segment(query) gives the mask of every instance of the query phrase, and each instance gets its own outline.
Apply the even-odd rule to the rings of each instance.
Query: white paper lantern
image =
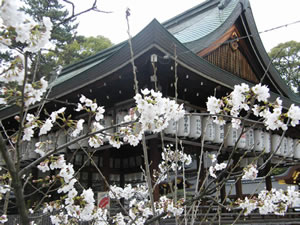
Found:
[[[185,114],[183,118],[179,119],[178,124],[178,136],[183,137],[188,137],[190,133],[190,116],[189,114]]]
[[[203,121],[202,132],[203,136],[204,134],[204,141],[207,141],[212,142],[215,138],[215,123],[214,123],[212,118],[210,117],[204,117]]]
[[[176,122],[174,120],[170,120],[167,127],[164,131],[165,134],[171,135],[175,135],[177,131],[177,129]]]
[[[299,159],[300,159],[300,144],[299,139],[295,139],[294,142],[294,158]]]
[[[288,150],[287,157],[293,157],[294,153],[294,140],[293,139],[289,137],[288,139],[287,137]]]
[[[258,129],[254,131],[254,150],[256,151],[260,151],[260,152],[264,150],[264,132],[260,129]]]
[[[271,134],[268,132],[264,132],[264,145],[265,153],[270,153],[271,149]]]
[[[282,141],[281,155],[285,157],[289,156],[288,155],[288,140],[285,136]]]
[[[272,152],[275,152],[276,151],[275,155],[280,156],[284,155],[282,153],[282,145],[280,145],[280,139],[281,139],[280,135],[274,134],[273,134],[271,138],[272,148]]]
[[[247,129],[246,136],[246,148],[247,150],[251,150],[254,149],[254,142],[255,144],[254,135],[254,130],[251,128],[245,128]]]
[[[238,140],[237,147],[238,148],[245,149],[246,147],[246,135],[245,133],[241,135],[242,129],[242,128],[237,129],[233,128],[232,129],[231,123],[230,123],[226,125],[226,132],[227,138],[225,144],[226,142],[226,146],[235,146],[235,145]]]
[[[224,139],[224,135],[225,131],[224,125],[215,124],[215,137],[213,141],[213,143],[219,144],[223,143]]]
[[[190,132],[189,137],[192,138],[197,139],[201,137],[202,129],[202,124],[201,117],[200,115],[192,114],[191,113],[190,122]]]

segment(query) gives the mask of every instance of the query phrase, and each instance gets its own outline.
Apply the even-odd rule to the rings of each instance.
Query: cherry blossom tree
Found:
[[[233,177],[238,177],[242,179],[256,179],[259,168],[253,162],[241,170],[235,170],[241,163],[242,158],[235,164],[230,163],[238,146],[238,142],[242,135],[246,133],[245,121],[250,121],[250,115],[255,115],[262,124],[269,130],[281,129],[284,133],[290,126],[298,126],[300,118],[300,108],[292,104],[287,112],[283,112],[282,102],[279,98],[273,103],[269,102],[270,95],[267,86],[260,84],[250,87],[246,84],[236,85],[232,93],[221,99],[209,97],[207,103],[207,114],[219,125],[223,125],[230,120],[233,129],[240,129],[239,136],[227,162],[218,162],[218,157],[221,152],[222,144],[216,154],[210,154],[211,164],[201,185],[200,182],[201,164],[198,168],[197,179],[194,195],[188,199],[185,190],[183,198],[178,198],[177,177],[179,173],[184,175],[185,167],[192,163],[192,157],[184,151],[184,146],[176,139],[175,145],[162,146],[162,161],[159,165],[155,175],[155,181],[150,173],[145,137],[145,133],[159,133],[166,129],[172,122],[176,123],[185,116],[184,106],[176,101],[165,97],[157,90],[139,89],[136,74],[134,60],[132,60],[133,71],[135,82],[135,106],[122,122],[107,128],[102,126],[100,121],[104,119],[105,108],[82,94],[79,99],[75,111],[84,113],[87,117],[76,120],[70,118],[67,114],[67,106],[42,116],[40,106],[36,114],[29,112],[30,107],[36,107],[38,103],[43,107],[43,98],[51,91],[46,80],[43,78],[31,84],[27,78],[30,65],[28,54],[37,51],[46,46],[50,37],[52,25],[49,18],[44,17],[41,21],[35,21],[18,10],[18,0],[2,0],[0,6],[1,26],[0,49],[12,51],[14,58],[10,63],[1,65],[0,80],[2,82],[0,105],[14,104],[18,106],[19,114],[14,118],[18,123],[19,129],[12,134],[7,132],[4,126],[0,140],[0,150],[5,162],[4,171],[1,180],[0,191],[1,197],[8,201],[6,197],[10,192],[14,193],[21,224],[37,224],[33,214],[39,211],[50,217],[52,224],[74,224],[89,220],[93,224],[144,224],[157,223],[162,218],[175,218],[176,224],[189,220],[187,214],[192,214],[191,225],[195,222],[198,206],[203,200],[209,200],[222,208],[237,209],[239,214],[248,214],[257,209],[262,214],[274,213],[278,215],[284,215],[288,207],[294,207],[299,201],[299,192],[292,187],[285,191],[279,190],[263,191],[255,198],[247,198],[232,202],[229,206],[211,194],[222,189],[227,180]],[[107,140],[112,147],[119,148],[126,143],[132,146],[142,143],[145,164],[144,169],[145,183],[137,186],[129,184],[122,187],[109,184],[102,172],[90,156],[88,157],[106,183],[110,198],[115,200],[122,211],[114,215],[109,213],[107,209],[95,207],[95,195],[91,188],[86,189],[80,185],[73,165],[59,152],[68,146],[86,139],[91,148],[98,148]],[[57,185],[55,191],[61,197],[54,201],[46,201],[47,191],[39,204],[29,206],[25,204],[24,185],[34,179],[27,173],[34,165],[43,172],[56,171],[56,176],[42,178],[35,181],[50,189],[53,185]],[[38,159],[21,168],[22,157],[20,147],[23,142],[30,143],[34,136],[41,136],[50,134],[53,129],[58,129],[71,137],[70,141],[59,146],[52,143],[50,139],[37,142],[32,149],[39,155]],[[175,186],[171,185],[172,199],[163,194],[157,201],[153,196],[153,190],[163,181],[171,182],[171,174],[175,174]],[[20,42],[26,46],[23,51],[11,48],[12,41]],[[0,219],[1,224],[7,221],[6,208]],[[118,127],[117,132],[107,132],[112,127]],[[203,156],[204,137],[202,143],[200,160]],[[84,124],[89,127],[88,131],[84,131]],[[279,147],[269,156],[269,161]],[[129,44],[132,49],[131,39],[129,34]],[[124,201],[129,202],[125,207]],[[242,111],[247,113],[242,116]],[[127,11],[127,22],[129,16]]]

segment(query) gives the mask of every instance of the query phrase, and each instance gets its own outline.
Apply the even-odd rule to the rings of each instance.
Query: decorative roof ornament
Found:
[[[230,2],[232,0],[221,0],[218,6],[219,10],[223,10]]]

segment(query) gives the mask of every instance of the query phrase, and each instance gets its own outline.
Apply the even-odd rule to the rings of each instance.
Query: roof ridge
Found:
[[[179,20],[184,20],[194,15],[195,14],[205,10],[211,7],[212,6],[220,3],[220,0],[207,0],[203,2],[181,13],[173,17],[162,23],[163,26],[167,29],[175,23],[178,23]]]

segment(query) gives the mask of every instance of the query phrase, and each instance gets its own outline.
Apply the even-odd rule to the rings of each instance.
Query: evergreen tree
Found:
[[[76,36],[78,24],[76,24],[76,18],[72,18],[69,12],[64,5],[60,4],[58,0],[22,0],[25,4],[22,10],[38,21],[42,20],[43,16],[50,17],[53,27],[51,39],[56,49],[51,49],[47,52],[36,54],[31,56],[33,62],[32,71],[32,79],[37,79],[43,76],[50,80],[52,75],[56,75],[58,68],[65,66],[78,61],[112,45],[111,41],[103,36],[93,37]],[[38,64],[38,68],[34,66]]]
[[[51,42],[54,44],[55,48],[50,50],[51,54],[47,53],[41,53],[30,55],[33,62],[32,71],[32,79],[36,79],[45,76],[49,80],[52,74],[55,74],[55,71],[59,68],[59,64],[57,62],[58,57],[62,52],[65,45],[70,43],[74,40],[76,33],[76,29],[78,25],[74,22],[76,18],[69,19],[70,16],[68,11],[64,5],[60,4],[58,0],[22,0],[26,5],[21,9],[28,14],[37,21],[41,21],[44,16],[50,17],[52,22],[53,26],[51,37]]]

